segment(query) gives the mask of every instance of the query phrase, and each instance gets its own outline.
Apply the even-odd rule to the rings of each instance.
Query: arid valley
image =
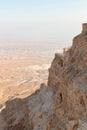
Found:
[[[31,47],[27,46],[24,47],[23,45],[21,46],[7,46],[5,47],[1,46],[0,49],[0,106],[1,110],[4,106],[4,104],[7,100],[11,100],[15,98],[23,98],[28,96],[35,92],[40,86],[40,84],[44,82],[45,83],[47,82],[48,74],[48,69],[52,60],[54,51],[55,51],[56,47],[55,45],[53,49],[52,46],[48,49],[43,49],[43,47],[39,47],[39,50],[37,44],[34,48],[32,44]]]

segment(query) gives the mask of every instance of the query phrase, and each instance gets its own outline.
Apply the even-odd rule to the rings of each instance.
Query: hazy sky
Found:
[[[61,43],[68,44],[70,43],[73,37],[74,36],[79,33],[81,32],[81,25],[83,22],[87,22],[87,0],[0,0],[0,41],[22,40],[25,41],[48,41]]]

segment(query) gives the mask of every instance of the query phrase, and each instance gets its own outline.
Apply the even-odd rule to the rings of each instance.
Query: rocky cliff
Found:
[[[83,24],[83,26],[82,33],[77,36],[73,39],[73,43],[72,47],[68,49],[65,53],[61,54],[55,54],[55,57],[53,61],[49,70],[48,85],[42,84],[40,90],[38,90],[32,95],[24,99],[16,99],[9,101],[6,102],[6,108],[1,112],[0,117],[2,117],[2,120],[0,120],[0,130],[87,130],[87,24]],[[4,122],[4,126],[3,123],[1,123]]]

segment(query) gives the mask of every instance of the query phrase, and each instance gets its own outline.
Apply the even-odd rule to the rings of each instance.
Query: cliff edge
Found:
[[[40,90],[38,90],[32,95],[24,99],[16,99],[9,101],[6,102],[6,108],[2,111],[0,115],[3,119],[3,121],[5,125],[1,126],[2,122],[1,120],[0,123],[0,130],[86,130],[87,128],[87,25],[85,22],[82,27],[82,33],[77,36],[73,39],[73,43],[71,48],[68,49],[65,53],[61,54],[55,54],[55,57],[53,61],[49,70],[48,85],[42,84]]]

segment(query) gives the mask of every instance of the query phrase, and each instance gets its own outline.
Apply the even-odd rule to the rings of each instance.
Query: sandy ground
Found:
[[[17,97],[23,98],[29,95],[30,95],[39,88],[40,84],[44,82],[46,83],[47,81],[48,73],[48,69],[50,66],[50,64],[51,60],[47,54],[42,54],[33,52],[28,55],[25,55],[27,54],[21,55],[21,52],[20,55],[15,54],[11,54],[7,55],[5,52],[5,54],[0,53],[0,104],[1,108],[3,103],[9,99],[10,100]]]

